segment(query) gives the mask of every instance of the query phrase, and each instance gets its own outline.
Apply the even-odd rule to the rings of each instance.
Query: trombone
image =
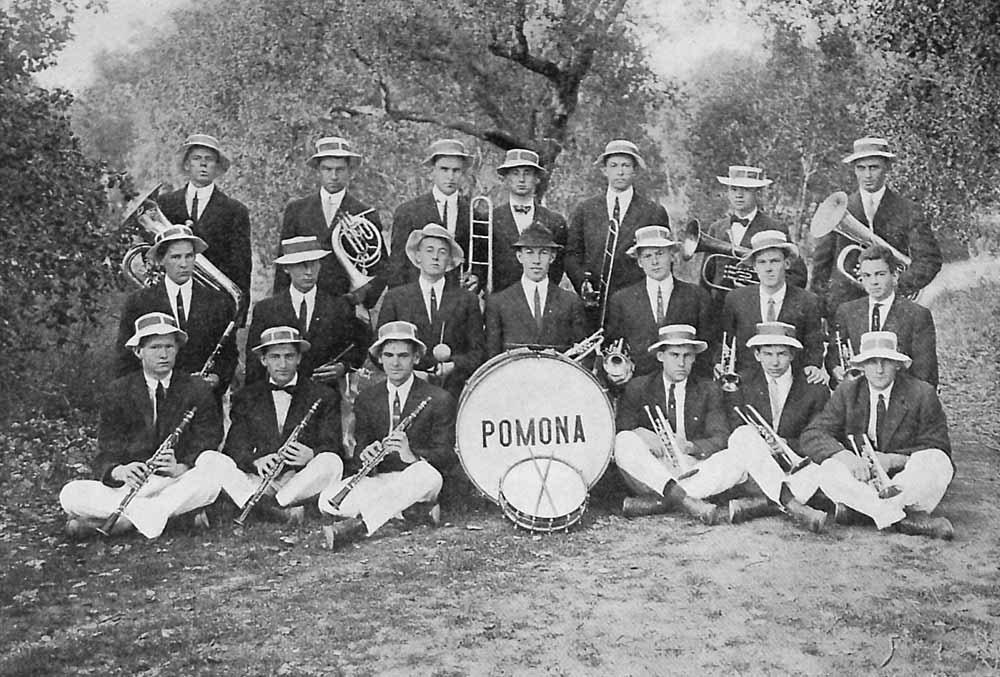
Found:
[[[736,372],[737,338],[734,334],[731,342],[727,342],[728,334],[724,332],[720,357],[717,367],[719,374],[718,378],[721,382],[721,389],[725,392],[734,392],[738,390],[741,379],[740,375]]]
[[[580,287],[580,295],[586,308],[600,308],[598,327],[604,327],[605,321],[610,293],[609,293],[615,258],[620,232],[620,220],[610,218],[602,262],[600,277],[595,286],[590,270],[586,272]]]
[[[479,290],[487,295],[492,293],[494,284],[493,263],[493,205],[491,199],[485,195],[472,197],[470,204],[469,237],[466,266],[463,272],[463,282],[475,275],[479,281]]]

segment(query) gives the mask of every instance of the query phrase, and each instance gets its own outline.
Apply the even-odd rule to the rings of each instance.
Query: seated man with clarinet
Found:
[[[117,534],[134,528],[150,539],[160,536],[170,518],[203,508],[216,500],[221,486],[211,470],[194,461],[203,450],[218,448],[223,436],[222,418],[206,382],[174,368],[177,353],[188,338],[170,314],[152,312],[135,319],[133,334],[125,342],[125,347],[133,351],[142,368],[111,382],[101,403],[97,442],[100,450],[94,464],[100,480],[72,480],[60,491],[60,505],[70,515],[65,532],[72,538],[82,538],[96,533]],[[196,514],[195,525],[208,526],[203,512]]]
[[[947,421],[934,387],[905,373],[912,359],[898,350],[896,336],[891,331],[866,332],[861,338],[860,351],[851,361],[864,370],[864,376],[840,384],[821,414],[803,432],[801,439],[803,453],[822,466],[821,490],[836,505],[835,521],[849,524],[861,514],[871,518],[880,530],[893,525],[900,532],[946,539],[953,538],[953,529],[949,519],[930,515],[945,494],[954,472]]]
[[[265,329],[248,359],[256,359],[263,365],[267,378],[248,385],[233,396],[230,427],[222,453],[206,450],[198,460],[198,464],[211,468],[227,494],[242,511],[235,521],[242,526],[256,505],[292,523],[301,523],[304,516],[303,504],[316,498],[325,487],[341,478],[343,471],[339,396],[336,391],[313,381],[300,373],[299,365],[311,345],[294,326],[277,326]]]
[[[338,519],[324,528],[327,544],[333,550],[372,533],[398,514],[415,522],[437,524],[441,516],[437,500],[443,485],[442,474],[454,463],[455,425],[455,402],[447,392],[414,376],[414,371],[427,347],[417,336],[417,326],[403,320],[381,326],[377,340],[370,349],[370,355],[385,371],[387,381],[361,390],[355,402],[357,448],[361,450],[351,475],[341,482],[333,482],[319,497],[319,510]]]

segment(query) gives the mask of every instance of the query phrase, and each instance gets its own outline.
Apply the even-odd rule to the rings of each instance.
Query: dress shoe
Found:
[[[954,536],[954,530],[950,520],[944,517],[933,517],[929,513],[921,511],[909,511],[905,517],[894,525],[898,532],[909,535],[918,535],[945,540],[952,540]]]
[[[65,529],[66,536],[72,540],[83,540],[98,534],[97,527],[75,518],[71,518],[66,522]]]
[[[814,533],[820,533],[823,531],[827,517],[826,513],[808,506],[795,499],[789,499],[783,507],[792,520]]]
[[[193,514],[191,524],[195,530],[208,530],[210,527],[210,523],[206,511],[202,509]]]
[[[872,522],[869,517],[849,507],[843,503],[836,503],[834,511],[834,523],[841,525],[861,525]]]
[[[775,515],[780,512],[779,506],[766,498],[740,498],[728,500],[728,523],[735,524],[760,517]]]
[[[622,506],[622,514],[626,517],[636,517],[653,515],[666,513],[671,510],[671,506],[663,498],[653,495],[647,496],[625,497]]]
[[[685,490],[674,481],[670,481],[664,488],[664,500],[670,505],[676,505],[683,512],[709,526],[715,525],[723,521],[729,515],[723,515],[723,511],[710,502],[688,496]]]
[[[405,520],[415,525],[424,525],[434,527],[439,526],[441,519],[440,505],[436,502],[419,502],[410,506],[402,511],[402,515]]]
[[[367,533],[367,528],[362,519],[357,517],[341,520],[324,526],[323,531],[325,538],[327,548],[333,550],[360,539]]]

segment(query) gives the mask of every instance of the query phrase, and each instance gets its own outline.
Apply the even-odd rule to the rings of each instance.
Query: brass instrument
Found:
[[[647,404],[644,408],[653,430],[664,449],[665,458],[670,466],[670,470],[678,481],[692,476],[698,472],[697,468],[690,469],[685,471],[682,468],[682,460],[685,456],[676,436],[661,408],[657,404],[655,416]]]
[[[602,364],[604,372],[609,382],[614,385],[625,385],[633,376],[635,365],[629,356],[629,351],[623,338],[619,338],[602,351]]]
[[[727,338],[728,334],[724,332],[720,357],[718,365],[718,370],[721,374],[717,377],[721,382],[721,389],[725,392],[734,392],[738,390],[741,379],[740,375],[736,372],[737,340],[735,334],[731,342],[727,342]]]
[[[833,193],[820,204],[812,218],[810,226],[810,232],[813,238],[820,238],[834,231],[856,243],[844,247],[839,254],[836,263],[837,269],[856,285],[864,288],[856,274],[859,266],[858,259],[864,248],[875,245],[886,247],[905,269],[911,265],[913,259],[898,250],[851,214],[848,210],[848,197],[845,192],[839,191]]]
[[[609,292],[614,266],[614,261],[620,233],[620,221],[611,217],[608,225],[608,229],[602,261],[600,277],[595,286],[591,272],[586,272],[580,288],[580,295],[586,308],[600,308],[598,327],[604,327],[610,294]]]
[[[577,362],[581,362],[585,358],[591,353],[599,350],[603,339],[603,327],[572,346],[561,355]]]
[[[390,453],[385,444],[389,437],[398,432],[405,432],[415,420],[422,411],[431,401],[432,397],[426,397],[417,404],[416,408],[405,417],[399,421],[386,438],[377,443],[378,451],[359,471],[346,482],[336,495],[329,499],[329,505],[335,510],[339,509],[346,497],[361,480],[369,475],[385,458]]]
[[[274,480],[286,469],[286,463],[282,455],[285,449],[296,442],[321,404],[323,398],[317,398],[313,403],[299,422],[276,452],[278,460],[271,469],[262,479],[260,484],[244,505],[240,514],[234,521],[238,526],[242,527],[253,507],[258,503]]]
[[[879,498],[884,499],[892,498],[902,492],[898,486],[893,485],[888,475],[877,456],[876,452],[868,435],[864,433],[859,450],[855,434],[848,436],[855,453],[867,463],[871,474],[870,481],[873,488],[877,491]]]
[[[384,246],[383,236],[379,228],[365,216],[375,211],[371,208],[357,214],[340,213],[334,222],[331,232],[331,249],[348,276],[350,284],[350,291],[354,292],[371,282],[375,276],[368,275],[368,271],[381,260]]]
[[[191,407],[185,413],[177,426],[162,442],[147,462],[141,474],[140,482],[129,490],[115,510],[97,531],[103,535],[108,536],[124,511],[156,471],[153,463],[168,452],[172,450],[197,411],[197,407]]]
[[[681,242],[682,259],[691,260],[696,253],[708,253],[702,264],[701,277],[704,284],[710,288],[726,292],[736,288],[760,282],[754,270],[738,263],[752,251],[750,248],[739,246],[702,233],[698,219],[693,219],[685,227]],[[716,265],[724,265],[721,285],[708,277],[707,272]]]
[[[843,341],[839,329],[835,331],[835,340],[837,345],[839,361],[839,365],[844,371],[844,379],[855,379],[863,375],[863,371],[860,367],[853,365],[851,361],[854,356],[854,351],[849,339]]]
[[[467,280],[471,275],[475,275],[479,281],[479,291],[489,294],[493,291],[494,280],[493,271],[493,205],[491,199],[485,195],[472,197],[470,204],[469,237],[466,265],[463,271],[463,279]],[[485,209],[485,217],[481,216]]]
[[[770,449],[772,456],[782,470],[788,475],[792,475],[810,464],[811,459],[799,455],[780,437],[772,426],[759,412],[753,405],[746,405],[745,409],[750,413],[743,412],[739,407],[733,407],[736,413],[745,423],[753,428]]]

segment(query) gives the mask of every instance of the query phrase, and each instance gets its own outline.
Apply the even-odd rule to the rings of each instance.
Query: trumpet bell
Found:
[[[735,392],[739,389],[741,378],[739,374],[735,373],[728,373],[722,375],[720,379],[721,383],[721,389],[725,392],[731,393]]]
[[[690,260],[699,251],[698,247],[701,237],[702,237],[700,223],[698,219],[692,219],[684,227],[681,239],[681,252],[683,260]]]

